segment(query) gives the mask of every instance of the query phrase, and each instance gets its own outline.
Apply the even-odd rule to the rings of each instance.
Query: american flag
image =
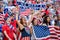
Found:
[[[49,40],[60,40],[60,27],[56,26],[47,26],[49,27],[50,35],[50,36],[46,38]]]
[[[50,34],[48,35],[47,33],[48,36],[38,38],[37,36],[34,40],[60,40],[60,27],[56,26],[48,26]],[[39,33],[38,35],[40,35]],[[36,35],[36,34],[35,33],[35,35]]]

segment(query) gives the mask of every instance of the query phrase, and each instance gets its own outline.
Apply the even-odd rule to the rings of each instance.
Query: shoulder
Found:
[[[2,27],[2,31],[6,31],[7,29],[7,25],[3,25]]]
[[[7,28],[7,25],[5,24],[1,27],[3,28]]]
[[[15,19],[14,22],[17,22]]]

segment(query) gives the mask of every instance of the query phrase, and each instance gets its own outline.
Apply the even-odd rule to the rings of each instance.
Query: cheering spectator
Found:
[[[49,16],[45,16],[43,20],[43,24],[47,25],[51,25],[50,20],[51,22],[51,20]]]
[[[59,26],[60,28],[60,15],[58,15],[57,26]]]
[[[56,27],[57,26],[58,16],[56,15],[53,16],[53,21],[52,21]],[[53,21],[54,21],[54,22]]]
[[[11,20],[10,18],[7,18],[6,23],[4,24],[2,29],[4,36],[3,40],[17,40],[17,38],[14,32],[13,31],[14,28],[13,25],[10,24]]]
[[[23,16],[20,21],[19,23],[18,21],[18,25],[20,29],[21,34],[22,32],[21,37],[22,35],[21,40],[24,40],[26,36],[26,39],[27,40],[27,39],[30,40],[30,31],[28,27],[27,26],[26,20]]]

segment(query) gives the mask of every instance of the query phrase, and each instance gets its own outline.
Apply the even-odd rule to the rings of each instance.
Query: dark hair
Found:
[[[20,22],[24,27],[27,27],[27,24],[26,21],[23,16],[20,20]],[[23,21],[24,20],[24,21]],[[24,22],[25,21],[25,22]]]
[[[23,19],[21,17],[20,22],[22,25],[23,23],[22,19],[23,21]]]
[[[44,24],[48,25],[47,17],[48,17],[50,16],[45,16],[43,20],[43,24],[46,23]],[[50,25],[51,25],[50,21],[49,24]]]
[[[32,23],[34,26],[34,20],[37,18],[33,18]]]
[[[55,25],[57,25],[58,19],[53,22],[55,22],[54,26]],[[57,17],[58,18],[58,15],[54,15],[53,18]]]
[[[53,18],[58,17],[58,15],[54,15]]]
[[[43,19],[46,15],[46,14],[45,12],[44,15],[42,17]]]

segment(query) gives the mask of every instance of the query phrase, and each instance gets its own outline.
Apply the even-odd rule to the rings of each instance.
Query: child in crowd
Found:
[[[10,16],[9,18],[7,18],[6,22],[3,26],[2,29],[2,33],[3,31],[4,36],[3,40],[17,40],[17,37],[14,31],[15,30],[17,29],[14,29],[15,27],[9,23],[11,22]]]

